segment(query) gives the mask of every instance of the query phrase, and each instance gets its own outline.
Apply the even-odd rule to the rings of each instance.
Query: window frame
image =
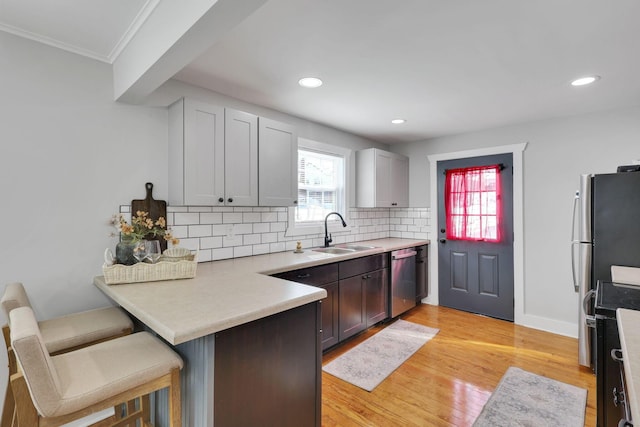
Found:
[[[339,212],[344,218],[347,223],[347,227],[343,227],[336,215],[329,218],[327,224],[329,232],[346,232],[351,230],[351,222],[349,216],[350,190],[351,162],[352,150],[339,146],[302,138],[298,139],[298,150],[302,150],[315,151],[324,154],[343,157],[344,163],[344,212]],[[320,234],[324,235],[324,220],[301,223],[296,223],[295,216],[295,207],[288,207],[288,226],[284,236],[298,236]]]

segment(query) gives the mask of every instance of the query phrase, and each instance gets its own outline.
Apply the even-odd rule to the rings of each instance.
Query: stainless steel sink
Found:
[[[355,251],[361,251],[373,249],[377,248],[375,246],[359,245],[348,244],[344,244],[342,245],[338,245],[339,248],[342,248],[351,249]]]
[[[343,244],[331,247],[326,247],[313,249],[313,251],[332,254],[346,254],[355,252],[360,251],[368,250],[376,248],[375,246],[371,246],[351,244]]]
[[[356,251],[355,249],[346,248],[332,247],[328,247],[326,248],[319,248],[313,249],[313,251],[331,254],[345,254],[352,253]]]

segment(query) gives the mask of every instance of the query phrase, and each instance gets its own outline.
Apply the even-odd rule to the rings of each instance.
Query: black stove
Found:
[[[631,285],[598,281],[594,307],[596,331],[596,357],[597,427],[617,427],[622,419],[626,419],[624,408],[622,392],[623,388],[619,363],[613,360],[611,356],[611,351],[620,348],[620,343],[616,318],[616,308],[622,308],[640,310],[640,287]]]
[[[640,310],[640,287],[636,286],[609,282],[598,282],[596,295],[595,308],[595,314],[597,315],[615,318],[616,316],[615,312],[617,308],[622,308]]]

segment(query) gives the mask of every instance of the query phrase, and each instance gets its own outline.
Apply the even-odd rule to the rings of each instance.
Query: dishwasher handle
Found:
[[[417,255],[417,251],[409,251],[400,254],[396,254],[392,253],[392,260],[397,260],[406,258],[413,257]]]

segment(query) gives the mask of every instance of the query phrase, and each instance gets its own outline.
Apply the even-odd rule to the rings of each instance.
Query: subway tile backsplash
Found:
[[[180,246],[199,251],[198,262],[203,262],[278,252],[295,249],[297,240],[302,243],[303,248],[323,246],[324,233],[286,237],[288,221],[288,211],[286,207],[269,208],[265,207],[214,207],[192,206],[167,206],[167,221],[172,230],[174,236],[180,239]],[[391,237],[404,238],[429,239],[430,233],[429,229],[431,219],[430,208],[350,208],[345,220],[349,226],[348,230],[332,232],[334,244]],[[124,205],[119,208],[121,213],[130,221],[130,205]]]

